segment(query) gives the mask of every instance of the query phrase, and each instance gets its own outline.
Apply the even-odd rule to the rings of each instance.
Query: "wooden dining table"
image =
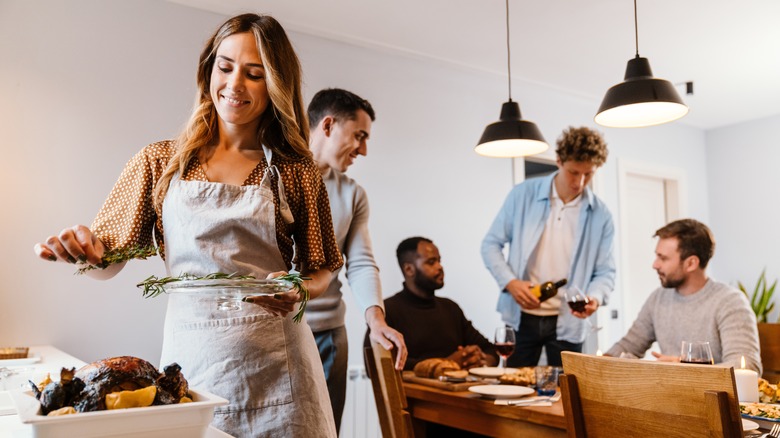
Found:
[[[563,406],[560,400],[549,406],[532,406],[524,407],[516,406],[496,405],[494,401],[468,391],[453,391],[405,381],[403,384],[408,404],[408,410],[411,414],[416,438],[425,437],[425,423],[432,422],[493,437],[563,437],[567,435]]]

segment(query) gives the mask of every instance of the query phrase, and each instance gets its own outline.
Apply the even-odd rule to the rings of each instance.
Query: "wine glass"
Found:
[[[713,358],[709,342],[707,341],[682,341],[682,345],[680,359],[680,363],[705,364],[714,364]]]
[[[577,286],[573,285],[563,293],[567,303],[572,310],[576,312],[584,312],[586,306],[589,302],[589,298]],[[589,327],[589,332],[592,333],[602,329],[604,327],[597,327],[592,324],[589,317],[583,318]]]
[[[494,343],[501,359],[499,365],[500,368],[506,368],[506,360],[513,352],[515,348],[515,333],[512,327],[503,326],[496,329],[494,339]]]

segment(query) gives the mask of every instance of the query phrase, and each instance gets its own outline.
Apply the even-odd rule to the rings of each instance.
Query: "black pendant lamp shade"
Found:
[[[612,87],[608,90],[594,119],[600,125],[610,127],[643,127],[663,124],[680,118],[688,113],[688,108],[682,100],[671,82],[653,77],[651,68],[648,59],[638,56],[628,61],[624,81]]]
[[[688,113],[688,108],[683,102],[673,85],[669,81],[654,78],[648,59],[639,56],[637,0],[634,0],[635,42],[636,51],[635,58],[628,61],[623,82],[612,87],[608,90],[594,119],[596,123],[603,126],[624,128],[631,127],[643,127],[657,125],[673,121],[682,117]]]
[[[519,105],[511,99],[511,71],[509,25],[509,0],[506,0],[506,28],[508,97],[508,101],[503,103],[499,121],[491,124],[486,127],[475,149],[477,153],[484,156],[505,158],[526,156],[544,152],[549,147],[538,128],[533,122],[522,120]]]
[[[545,151],[549,147],[538,128],[533,122],[522,120],[519,105],[511,99],[503,104],[499,121],[491,124],[486,127],[474,151],[481,155],[491,157],[516,157],[537,154]]]

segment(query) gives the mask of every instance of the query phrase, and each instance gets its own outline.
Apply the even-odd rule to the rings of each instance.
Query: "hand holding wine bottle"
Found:
[[[563,279],[556,282],[549,281],[539,284],[534,284],[530,282],[514,279],[507,284],[505,288],[514,298],[517,303],[525,309],[531,310],[539,307],[540,303],[556,295],[559,288],[566,284],[567,280]]]
[[[556,282],[548,281],[541,284],[535,285],[531,287],[530,292],[538,298],[540,302],[545,301],[557,295],[559,289],[567,284],[567,279],[564,278]]]

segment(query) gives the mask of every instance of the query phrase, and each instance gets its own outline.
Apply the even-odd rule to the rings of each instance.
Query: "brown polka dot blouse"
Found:
[[[279,197],[277,183],[271,184],[276,208],[275,219],[277,244],[289,271],[294,263],[302,262],[309,270],[326,269],[334,271],[343,265],[342,258],[336,243],[327,192],[320,173],[315,164],[310,158],[289,158],[275,153],[271,161],[277,166],[281,175],[287,201],[294,216],[294,224],[288,224],[282,219],[279,209]],[[152,245],[154,239],[164,255],[164,244],[162,218],[157,215],[153,206],[153,189],[175,151],[174,141],[169,140],[151,144],[140,151],[129,161],[94,221],[91,228],[93,232],[108,248],[122,248]],[[188,181],[208,181],[197,159],[193,158],[183,173],[182,179]],[[259,185],[267,163],[263,158],[246,180],[243,185]]]

